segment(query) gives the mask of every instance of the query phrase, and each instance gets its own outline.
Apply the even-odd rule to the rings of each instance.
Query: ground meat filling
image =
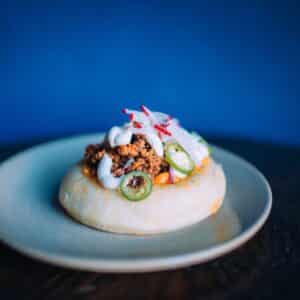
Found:
[[[111,157],[113,162],[112,171],[113,175],[118,177],[132,171],[142,171],[149,174],[152,178],[163,172],[168,171],[169,167],[168,163],[163,158],[158,156],[147,141],[143,135],[133,135],[131,143],[126,145],[123,145],[111,148],[104,142],[103,144],[93,144],[86,147],[84,157],[83,159],[84,173],[93,177],[96,177],[98,164],[106,152]],[[126,164],[131,158],[132,162],[129,166],[125,167]]]

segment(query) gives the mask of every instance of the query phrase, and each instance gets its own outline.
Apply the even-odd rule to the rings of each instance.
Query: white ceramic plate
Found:
[[[35,147],[18,154],[1,164],[0,169],[0,239],[13,248],[31,257],[58,265],[85,270],[113,272],[142,272],[175,268],[204,262],[224,254],[236,248],[245,242],[259,230],[266,220],[270,212],[272,200],[271,190],[266,180],[261,173],[247,162],[231,153],[216,147],[213,148],[213,155],[223,166],[227,179],[227,193],[222,207],[217,214],[195,225],[174,232],[144,237],[121,235],[101,232],[77,223],[63,212],[57,201],[57,192],[60,181],[67,169],[82,157],[84,148],[87,144],[99,141],[103,135],[89,135],[69,138],[52,142]]]

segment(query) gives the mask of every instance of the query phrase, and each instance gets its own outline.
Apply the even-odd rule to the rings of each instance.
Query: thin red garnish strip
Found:
[[[158,122],[154,115],[152,113],[146,106],[142,105],[141,106],[141,111],[150,119],[153,124],[153,128],[156,129],[157,132],[159,137],[162,138],[162,135],[172,136],[171,132],[167,130],[167,127],[171,124],[168,122],[172,119],[169,115],[165,123]],[[134,120],[134,116],[135,117],[133,112],[131,112],[125,108],[121,110],[123,111],[122,112],[128,115],[131,122],[133,122],[133,126],[136,128],[141,128],[143,127],[141,123],[137,121]]]
[[[140,122],[134,121],[133,122],[133,126],[136,128],[142,128],[142,124]]]
[[[159,132],[163,134],[168,136],[172,136],[171,132],[170,132],[165,128],[161,125],[155,124],[153,127]]]
[[[150,115],[150,113],[147,108],[143,105],[141,105],[141,109],[144,114],[149,117]]]

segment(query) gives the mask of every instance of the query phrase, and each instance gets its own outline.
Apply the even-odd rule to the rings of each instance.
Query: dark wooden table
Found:
[[[75,271],[52,266],[30,259],[12,250],[0,242],[0,299],[173,299],[281,299],[300,299],[300,294],[298,285],[300,278],[300,223],[299,219],[300,207],[300,149],[277,146],[237,140],[223,139],[211,139],[212,142],[231,150],[255,164],[267,177],[271,185],[274,199],[271,215],[263,229],[252,239],[243,246],[227,255],[205,264],[171,271],[143,274],[106,274]],[[1,160],[22,147],[2,149]]]

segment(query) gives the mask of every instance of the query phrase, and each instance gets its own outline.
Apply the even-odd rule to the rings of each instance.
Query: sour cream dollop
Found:
[[[108,133],[108,139],[109,143],[112,148],[116,146],[129,144],[131,141],[133,133],[129,128],[123,128],[115,126],[111,128]]]
[[[137,111],[131,111],[130,109],[130,113],[134,114],[136,119],[142,126],[141,128],[137,128],[133,127],[130,123],[126,124],[122,127],[115,126],[110,129],[108,133],[108,139],[110,147],[114,147],[122,145],[130,144],[133,134],[143,134],[148,142],[154,150],[158,156],[163,157],[163,144],[156,131],[153,129],[151,121],[142,113]]]
[[[121,177],[116,177],[111,173],[112,165],[112,160],[108,154],[104,154],[104,155],[99,163],[97,171],[97,176],[99,180],[105,188],[110,189],[116,189],[120,184],[122,179],[122,175]]]

